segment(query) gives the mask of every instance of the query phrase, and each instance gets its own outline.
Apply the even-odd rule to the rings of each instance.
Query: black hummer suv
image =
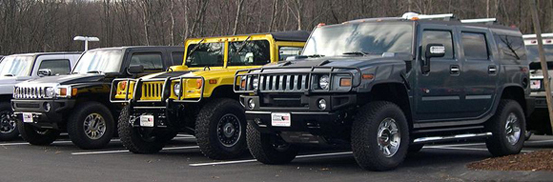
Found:
[[[238,71],[235,78],[235,92],[242,93],[240,101],[245,108],[248,123],[247,142],[251,153],[258,161],[268,164],[288,163],[296,157],[300,144],[338,144],[344,141],[350,144],[355,159],[362,168],[373,170],[387,170],[395,168],[402,162],[409,151],[415,152],[421,149],[424,144],[431,143],[472,139],[485,139],[489,151],[495,156],[499,156],[519,153],[523,145],[525,129],[525,118],[534,108],[530,96],[528,64],[526,59],[524,47],[512,47],[512,42],[522,44],[522,35],[518,29],[487,23],[481,23],[477,20],[459,20],[450,15],[419,15],[411,13],[397,18],[374,18],[351,21],[336,25],[322,26],[313,31],[301,55],[289,60],[255,69]]]
[[[111,104],[109,100],[111,81],[116,78],[141,76],[150,73],[159,72],[174,64],[182,64],[184,47],[117,47],[115,48],[105,48],[90,50],[83,54],[73,69],[72,74],[46,77],[17,84],[14,88],[12,106],[17,119],[17,126],[22,137],[32,145],[47,145],[55,141],[60,132],[66,131],[74,144],[83,149],[101,148],[107,145],[116,131],[116,123],[114,119],[118,116],[121,108]]]

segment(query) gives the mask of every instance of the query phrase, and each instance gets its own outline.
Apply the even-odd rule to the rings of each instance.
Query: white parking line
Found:
[[[84,152],[75,152],[70,154],[75,155],[89,155],[102,154],[106,154],[123,153],[127,153],[130,151],[128,150],[111,150],[109,151],[102,151]],[[188,146],[184,147],[169,147],[161,149],[164,151],[171,150],[191,149],[195,149],[200,148],[197,146]]]
[[[25,143],[6,143],[0,144],[0,146],[10,146],[25,145],[31,145],[27,142],[23,142]],[[71,141],[54,141],[53,144],[71,143]]]
[[[222,165],[235,164],[246,163],[255,162],[258,160],[254,159],[250,159],[246,160],[228,161],[219,162],[203,163],[191,164],[188,166],[195,167],[209,166]],[[346,155],[350,155],[353,153],[350,151],[348,152],[343,152],[327,153],[317,154],[301,155],[297,156],[296,159],[303,158],[311,158],[318,157],[333,156]]]

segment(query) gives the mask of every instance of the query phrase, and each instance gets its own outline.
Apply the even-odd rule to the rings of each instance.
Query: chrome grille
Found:
[[[46,98],[45,93],[45,87],[16,87],[14,90],[13,97],[17,99],[37,99]]]
[[[302,92],[308,89],[309,82],[307,74],[288,74],[284,75],[259,75],[258,86],[260,91],[265,92]],[[250,82],[253,82],[253,77],[255,76],[250,76]]]

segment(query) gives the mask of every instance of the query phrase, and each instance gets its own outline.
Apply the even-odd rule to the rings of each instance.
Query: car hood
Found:
[[[341,56],[339,57],[324,57],[314,58],[298,59],[281,62],[265,65],[264,68],[283,68],[278,70],[287,69],[300,68],[321,67],[337,67],[338,69],[341,67],[347,67],[363,69],[363,68],[385,64],[394,64],[398,63],[405,64],[404,60],[408,60],[413,59],[409,56],[395,56],[391,57],[373,56]]]
[[[48,76],[25,82],[21,83],[24,84],[32,84],[30,85],[37,84],[51,84],[68,85],[80,83],[84,83],[95,82],[103,80],[106,76],[102,74],[72,74],[70,75],[64,75]]]

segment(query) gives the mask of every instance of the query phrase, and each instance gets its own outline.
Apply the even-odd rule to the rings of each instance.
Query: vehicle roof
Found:
[[[532,39],[537,38],[536,34],[526,34],[522,36],[524,37],[522,38],[528,39]],[[553,37],[553,33],[542,33],[541,36],[544,37],[548,37],[546,38]]]
[[[120,47],[108,47],[92,49],[90,50],[98,50],[115,49],[134,49],[151,48],[177,48],[184,49],[184,46],[122,46]]]
[[[469,26],[482,27],[491,29],[511,31],[520,32],[518,28],[506,26],[495,23],[462,23],[459,19],[455,18],[446,18],[426,19],[412,20],[406,19],[399,17],[382,17],[380,18],[369,18],[347,21],[341,24],[363,23],[370,22],[414,22],[420,24],[437,24]]]
[[[74,51],[76,52],[43,52],[27,53],[22,53],[18,54],[6,55],[7,56],[32,56],[49,55],[55,55],[72,54],[82,54],[82,52]]]
[[[260,35],[271,35],[275,41],[289,41],[306,42],[310,35],[310,32],[306,31],[279,31],[281,32],[277,32],[257,33],[248,34],[230,35],[223,36],[205,37],[193,38],[189,38],[189,40],[206,39],[228,38],[245,36]]]

